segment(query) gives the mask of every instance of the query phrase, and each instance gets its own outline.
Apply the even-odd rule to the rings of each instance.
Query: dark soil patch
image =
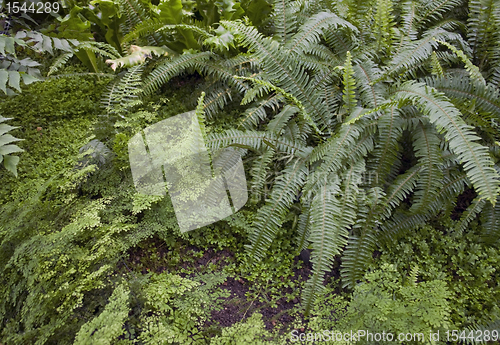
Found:
[[[458,196],[457,201],[456,207],[454,209],[450,217],[454,220],[458,220],[461,216],[464,211],[470,206],[473,200],[477,197],[477,193],[471,188],[466,188],[463,193]]]
[[[279,327],[282,331],[286,331],[288,326],[294,321],[294,313],[300,306],[300,299],[296,298],[290,301],[285,297],[275,300],[276,307],[271,306],[273,301],[260,301],[258,297],[265,297],[265,291],[255,298],[248,298],[247,294],[251,289],[253,283],[243,279],[237,279],[229,276],[220,288],[228,292],[229,296],[222,301],[222,310],[213,310],[211,319],[205,325],[205,329],[216,329],[220,327],[228,327],[247,318],[256,312],[261,313],[266,327],[270,331]],[[228,250],[217,251],[212,248],[204,249],[202,257],[195,257],[201,250],[193,246],[188,246],[181,249],[180,258],[186,258],[173,267],[167,263],[168,259],[172,254],[159,238],[153,238],[130,250],[127,259],[118,266],[124,271],[139,271],[145,274],[152,271],[159,273],[166,271],[176,273],[184,277],[192,277],[198,273],[207,272],[209,265],[215,265],[218,271],[230,262],[234,262],[235,254]],[[294,275],[287,279],[298,283],[307,281],[312,271],[312,265],[304,255],[295,258],[292,270]],[[332,279],[340,279],[340,258],[336,258],[332,271],[325,275],[325,284]],[[281,292],[282,296],[293,292],[290,287]],[[190,274],[178,272],[182,269],[196,271]]]

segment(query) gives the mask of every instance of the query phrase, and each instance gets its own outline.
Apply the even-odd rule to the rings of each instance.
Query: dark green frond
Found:
[[[264,121],[267,117],[266,108],[277,109],[280,101],[283,97],[280,95],[275,95],[264,100],[259,102],[256,107],[247,108],[243,114],[242,113],[242,118],[238,127],[243,127],[247,129],[254,129],[258,126],[259,122]]]
[[[298,33],[293,36],[292,40],[285,45],[285,49],[289,49],[290,53],[299,55],[306,51],[310,51],[309,46],[315,43],[319,42],[324,30],[328,28],[336,30],[340,27],[348,28],[354,32],[359,31],[352,24],[340,18],[335,14],[327,12],[320,12],[309,18],[304,24],[300,26]]]
[[[441,94],[434,89],[423,84],[410,81],[403,84],[399,87],[395,87],[394,99],[399,100],[407,100],[413,102],[428,117],[430,121],[445,137],[449,144],[450,149],[457,155],[469,178],[479,194],[494,203],[498,194],[499,182],[499,176],[493,168],[493,163],[488,153],[488,149],[477,142],[478,138],[470,127],[461,119],[459,111]]]
[[[476,197],[472,202],[462,214],[459,221],[456,224],[454,228],[454,235],[458,237],[462,236],[462,234],[472,220],[476,218],[478,214],[482,211],[487,202],[484,198]]]
[[[341,273],[343,287],[354,288],[358,281],[361,280],[365,273],[369,263],[372,259],[372,254],[376,247],[378,222],[380,215],[380,206],[383,202],[385,196],[382,190],[378,187],[374,187],[369,189],[366,195],[361,195],[361,200],[357,200],[360,206],[358,209],[358,218],[353,227],[353,232],[349,237],[348,243],[342,258]]]
[[[463,102],[465,100],[475,100],[475,104],[483,110],[487,112],[491,112],[496,118],[500,120],[500,91],[495,87],[490,84],[486,85],[476,82],[465,76],[465,77],[444,78],[434,77],[429,77],[424,79],[426,84],[435,88],[443,93],[450,98],[459,100]]]
[[[271,83],[297,98],[303,105],[307,113],[319,124],[318,127],[328,128],[331,123],[331,119],[330,115],[322,102],[320,95],[315,92],[310,85],[310,78],[304,69],[294,62],[294,57],[289,54],[275,41],[268,38],[264,38],[255,28],[244,25],[240,23],[223,21],[221,24],[237,34],[241,35],[243,45],[249,48],[259,60]]]
[[[485,230],[481,237],[485,242],[490,243],[500,243],[500,200],[497,200],[497,202],[494,206],[490,203],[487,203],[484,207],[481,213],[480,219],[484,230]]]
[[[373,82],[381,77],[381,71],[371,59],[367,59],[360,63],[353,66],[355,74],[356,80],[358,80],[357,86],[359,90],[361,103],[369,107],[376,107],[383,102],[387,88],[384,84],[380,83],[373,84]]]
[[[399,111],[394,107],[389,108],[391,109],[386,110],[382,116],[378,120],[378,128],[379,134],[373,157],[373,171],[376,176],[378,181],[382,182],[393,178],[390,173],[394,170],[392,168],[401,157],[399,141],[402,135],[403,129],[403,121],[400,116]]]
[[[419,8],[419,17],[416,21],[415,25],[419,27],[427,25],[432,22],[442,19],[445,14],[450,11],[454,8],[465,5],[463,0],[426,0],[420,1]]]
[[[259,260],[265,256],[265,253],[282,224],[288,210],[291,205],[296,198],[296,196],[306,181],[308,170],[303,159],[296,159],[293,163],[289,165],[277,179],[273,188],[269,199],[266,204],[257,212],[256,219],[253,225],[253,231],[248,235],[252,245],[247,246],[250,257]]]
[[[418,159],[417,165],[420,169],[418,174],[419,178],[414,196],[413,204],[410,210],[415,213],[420,212],[426,208],[431,200],[436,196],[442,186],[443,178],[443,174],[441,168],[442,162],[440,146],[440,140],[434,128],[426,124],[419,123],[416,127],[413,133],[413,142],[415,154]]]
[[[178,75],[188,69],[196,67],[198,63],[209,59],[213,55],[209,52],[200,52],[202,53],[190,54],[184,54],[159,64],[148,76],[143,83],[143,90],[146,95],[152,94],[154,92],[162,85],[173,77]]]
[[[276,136],[274,133],[264,132],[248,131],[244,132],[235,130],[228,130],[224,133],[214,133],[210,135],[206,143],[211,150],[217,150],[224,147],[233,146],[245,148],[249,148],[255,150],[260,150],[266,146],[275,149],[276,151],[299,155],[304,152],[306,148],[302,145],[295,141],[292,141],[285,138]]]
[[[293,106],[287,105],[286,105],[281,112],[274,116],[274,117],[269,123],[267,127],[267,131],[273,132],[279,135],[288,122],[299,110],[299,109]]]
[[[251,186],[252,199],[254,203],[258,202],[264,190],[264,187],[266,183],[267,177],[275,152],[273,148],[269,147],[265,149],[264,153],[257,157],[252,166],[250,173],[252,177]]]
[[[293,34],[296,30],[298,24],[296,19],[298,7],[290,1],[284,0],[274,0],[274,9],[272,17],[275,30],[275,36],[278,41],[283,44],[290,40]]]

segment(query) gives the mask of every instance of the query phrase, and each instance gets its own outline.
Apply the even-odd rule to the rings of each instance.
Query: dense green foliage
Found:
[[[310,332],[358,330],[425,333],[457,329],[499,329],[500,264],[500,143],[500,4],[493,0],[250,1],[112,0],[64,1],[58,14],[9,17],[0,0],[0,90],[0,344],[196,344],[287,343],[292,329]],[[128,141],[139,131],[159,121],[195,108],[210,152],[232,146],[243,156],[250,200],[242,210],[214,224],[181,234],[170,198],[139,194],[134,187],[129,164]],[[252,303],[232,325],[223,329],[209,320],[231,297],[221,286],[232,279],[252,284],[245,296]],[[267,330],[259,313],[247,314],[253,303],[273,307],[296,300],[297,322],[282,328],[282,335]],[[311,249],[312,271],[305,282],[290,278],[300,267],[293,260],[303,249]],[[221,266],[212,262],[198,267],[193,263],[211,249],[233,252],[235,257]],[[333,269],[341,279],[324,281]]]

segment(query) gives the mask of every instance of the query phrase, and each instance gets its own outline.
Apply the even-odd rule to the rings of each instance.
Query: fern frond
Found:
[[[422,84],[411,81],[403,84],[395,89],[393,98],[400,101],[407,100],[413,102],[428,117],[430,121],[445,137],[449,144],[450,149],[456,154],[463,165],[467,175],[478,192],[482,196],[494,203],[498,194],[499,182],[499,176],[493,168],[493,163],[488,153],[487,148],[481,145],[476,142],[479,138],[473,133],[472,128],[461,119],[459,111],[441,94],[434,89]]]
[[[239,79],[248,80],[260,85],[264,86],[264,91],[265,89],[267,93],[271,90],[279,93],[291,102],[297,107],[305,122],[315,129],[318,134],[323,134],[319,129],[316,124],[307,112],[305,108],[302,104],[299,99],[298,99],[292,94],[287,92],[283,89],[267,81],[254,78],[234,76],[235,79]]]
[[[344,103],[343,108],[346,109],[347,113],[351,113],[351,112],[357,104],[357,101],[355,96],[356,82],[354,78],[354,72],[351,61],[351,56],[350,52],[347,52],[347,57],[344,65],[343,82],[344,91],[343,92],[343,99]]]
[[[437,76],[438,77],[443,77],[444,75],[443,69],[442,68],[440,64],[437,56],[434,50],[431,55],[431,60],[432,74]]]
[[[387,77],[396,75],[419,63],[421,63],[429,58],[433,50],[437,48],[438,45],[434,38],[458,38],[458,35],[445,32],[441,30],[434,30],[425,34],[425,37],[407,44],[396,54],[392,58],[388,65],[387,71],[378,79],[375,82],[382,80]]]
[[[444,93],[448,98],[457,99],[461,101],[466,100],[474,100],[476,105],[483,110],[487,112],[491,112],[496,118],[500,120],[500,92],[497,88],[490,84],[486,85],[472,81],[470,78],[465,76],[465,77],[444,78],[430,77],[424,79],[425,83]]]
[[[416,21],[415,26],[420,27],[427,25],[432,22],[434,22],[443,18],[445,14],[453,9],[464,5],[464,0],[425,0],[420,2],[418,11],[419,15]]]
[[[358,209],[358,219],[353,227],[355,232],[349,238],[348,243],[342,257],[341,274],[343,287],[353,288],[364,275],[369,263],[372,258],[372,254],[376,247],[377,236],[376,231],[378,220],[380,216],[379,211],[385,195],[379,187],[369,188],[367,195],[361,194],[361,200],[357,201],[361,205]]]
[[[381,227],[381,231],[377,236],[377,243],[379,246],[386,245],[392,245],[397,242],[397,240],[401,238],[411,231],[419,226],[424,225],[428,222],[432,215],[428,213],[422,214],[412,214],[408,212],[400,211],[396,211],[389,221],[385,222]]]
[[[108,114],[117,113],[123,118],[125,118],[122,112],[132,105],[130,104],[140,99],[138,95],[141,91],[140,87],[141,85],[141,76],[144,69],[144,65],[137,65],[127,70],[123,77],[117,79],[110,83],[107,91],[102,95],[101,103]]]
[[[417,184],[418,178],[418,174],[421,168],[416,166],[411,168],[404,173],[399,175],[391,184],[388,188],[387,195],[384,204],[380,211],[384,216],[385,218],[389,218],[391,211],[399,205],[415,188]]]
[[[468,226],[471,221],[476,218],[476,217],[482,210],[486,204],[486,200],[480,197],[476,197],[472,202],[462,214],[459,221],[455,225],[453,230],[454,232],[454,236],[461,237],[463,232]]]
[[[456,48],[450,44],[446,42],[438,40],[435,40],[439,43],[446,46],[447,47],[457,55],[462,61],[465,65],[466,70],[470,73],[470,78],[476,80],[484,84],[486,83],[484,79],[484,78],[480,72],[478,67],[474,65],[464,53],[464,52],[459,49]]]
[[[395,25],[393,12],[392,5],[392,0],[378,0],[376,3],[376,12],[374,17],[373,30],[375,35],[378,51],[384,51],[390,53],[390,49],[394,35],[393,30]]]
[[[403,127],[403,122],[397,109],[393,106],[384,113],[378,120],[378,128],[379,134],[375,150],[373,154],[373,172],[379,182],[383,182],[389,179],[392,179],[391,172],[393,171],[392,167],[397,163],[401,156],[399,144],[398,143],[402,135]]]
[[[419,123],[413,133],[413,142],[415,154],[419,161],[417,166],[421,168],[419,171],[419,178],[416,189],[412,206],[410,211],[415,213],[420,212],[427,207],[429,203],[439,191],[442,185],[443,178],[443,174],[440,166],[443,161],[440,146],[440,140],[434,128],[426,124]]]
[[[305,147],[296,141],[289,140],[285,138],[276,136],[274,133],[264,132],[248,131],[244,132],[236,130],[228,130],[223,133],[214,133],[208,136],[206,144],[211,150],[217,150],[229,146],[233,146],[252,149],[257,151],[267,146],[272,148],[280,152],[284,152],[288,154],[294,154],[298,156],[306,152],[306,147]]]
[[[106,43],[101,42],[89,41],[84,41],[74,48],[76,50],[82,49],[86,50],[91,51],[104,57],[107,57],[113,59],[117,59],[121,57],[120,53],[111,45]]]
[[[312,152],[309,160],[311,164],[322,160],[321,165],[311,174],[304,191],[304,195],[308,196],[312,192],[322,185],[322,181],[327,178],[331,174],[335,174],[340,171],[343,165],[342,163],[349,158],[348,153],[348,148],[355,146],[356,141],[364,130],[357,124],[346,126],[342,126],[336,136],[329,138],[326,142],[315,147]]]
[[[252,232],[248,235],[252,245],[247,245],[247,251],[250,257],[259,260],[263,258],[267,249],[273,240],[283,221],[289,208],[295,199],[297,194],[304,184],[307,178],[308,170],[303,159],[295,159],[287,168],[283,170],[283,174],[277,178],[269,199],[266,204],[257,212]]]
[[[309,203],[304,203],[306,204],[302,207],[302,211],[299,217],[299,221],[298,221],[296,233],[297,233],[297,238],[298,250],[299,252],[307,248],[308,244],[308,240],[310,233],[310,212],[311,208]]]
[[[382,71],[378,68],[374,62],[369,59],[367,59],[353,66],[356,80],[358,80],[357,86],[359,90],[360,98],[361,102],[368,107],[377,107],[385,98],[385,94],[387,89],[385,85],[381,83],[373,83],[376,79],[380,78]]]
[[[321,101],[321,97],[311,87],[309,82],[310,78],[304,69],[295,63],[293,56],[287,54],[285,49],[281,48],[277,42],[269,38],[265,38],[253,27],[249,27],[240,23],[223,21],[221,24],[242,37],[242,41],[243,45],[251,50],[260,61],[263,68],[267,74],[271,83],[284,90],[287,94],[292,95],[302,103],[305,109],[305,113],[309,114],[318,125],[325,128],[330,127],[331,118],[325,106]]]
[[[470,0],[469,5],[468,36],[476,62],[481,70],[488,64],[498,60],[498,49],[500,36],[499,32],[500,26],[500,6],[496,0]]]
[[[279,135],[287,124],[290,119],[300,110],[294,106],[286,105],[281,112],[274,116],[274,117],[269,123],[267,127],[267,131],[273,132]]]
[[[140,2],[136,0],[118,0],[120,7],[120,12],[125,14],[126,18],[126,21],[128,25],[128,31],[131,31],[133,27],[134,27],[140,23],[149,19],[146,10]]]
[[[296,13],[298,9],[297,7],[289,1],[283,0],[274,0],[274,10],[272,16],[274,26],[275,30],[275,37],[280,43],[284,44],[290,40],[297,27]]]
[[[481,235],[482,240],[487,243],[499,243],[500,239],[500,203],[497,198],[497,202],[494,206],[490,203],[487,203],[482,210],[480,218],[482,227],[484,231]]]
[[[280,95],[275,95],[262,101],[260,101],[256,107],[247,108],[244,113],[238,127],[243,127],[247,129],[254,129],[259,123],[267,118],[266,108],[277,109],[280,101],[283,97]]]
[[[275,152],[273,148],[268,147],[254,162],[250,171],[252,178],[251,185],[252,199],[254,203],[257,203],[262,195],[272,160],[275,154]]]
[[[166,25],[157,18],[149,18],[134,25],[133,29],[124,36],[122,40],[122,44],[126,44],[132,41],[146,36],[150,36]]]
[[[143,83],[143,88],[145,95],[149,95],[156,91],[159,87],[175,76],[176,76],[185,71],[196,67],[198,62],[209,60],[212,55],[210,52],[200,52],[202,53],[188,54],[184,54],[159,64],[148,76]]]
[[[289,50],[290,53],[299,55],[308,51],[310,46],[320,41],[323,31],[327,28],[332,27],[336,31],[339,27],[348,28],[354,32],[358,32],[358,29],[350,23],[340,18],[335,14],[327,12],[320,12],[309,18],[304,24],[300,26],[298,33],[293,36],[290,42],[286,43],[284,47]]]
[[[74,55],[71,51],[70,53],[66,53],[59,56],[50,67],[48,72],[47,75],[48,76],[58,71],[61,67],[65,65],[70,58]]]
[[[314,302],[324,288],[323,283],[323,274],[331,268],[335,255],[339,254],[341,249],[346,243],[345,238],[348,234],[346,230],[339,227],[339,216],[341,216],[339,210],[339,201],[336,196],[340,190],[338,184],[323,186],[320,192],[316,194],[311,203],[310,223],[311,225],[309,240],[312,244],[313,251],[311,260],[313,263],[313,274],[306,283],[305,288],[302,293],[302,301],[305,308],[305,314],[307,316]],[[341,237],[342,241],[338,241]]]
[[[204,111],[208,119],[209,118],[213,118],[219,111],[223,109],[228,102],[232,100],[231,93],[231,88],[223,87],[219,87],[211,91],[209,95],[206,99],[204,105]]]

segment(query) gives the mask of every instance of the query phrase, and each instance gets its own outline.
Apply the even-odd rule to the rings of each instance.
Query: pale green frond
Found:
[[[447,47],[457,55],[462,61],[465,65],[466,70],[470,73],[470,77],[475,80],[483,84],[485,84],[486,83],[478,67],[474,65],[464,53],[462,50],[456,48],[450,44],[446,42],[438,40],[435,40],[439,43],[446,46]]]
[[[351,56],[350,52],[347,52],[347,57],[344,65],[343,74],[343,81],[342,81],[344,89],[343,94],[343,108],[349,113],[356,107],[357,103],[355,92],[356,88],[356,81],[354,77],[354,72],[351,61]]]
[[[439,62],[438,58],[435,52],[436,51],[433,51],[431,56],[431,60],[432,74],[437,76],[438,77],[443,77],[444,75],[444,73],[442,67]]]
[[[130,309],[128,301],[130,292],[123,285],[119,285],[113,292],[113,293],[109,298],[109,303],[105,306],[103,311],[96,317],[82,326],[76,335],[74,345],[100,344],[108,344],[115,340],[125,332],[124,325],[127,319]]]

